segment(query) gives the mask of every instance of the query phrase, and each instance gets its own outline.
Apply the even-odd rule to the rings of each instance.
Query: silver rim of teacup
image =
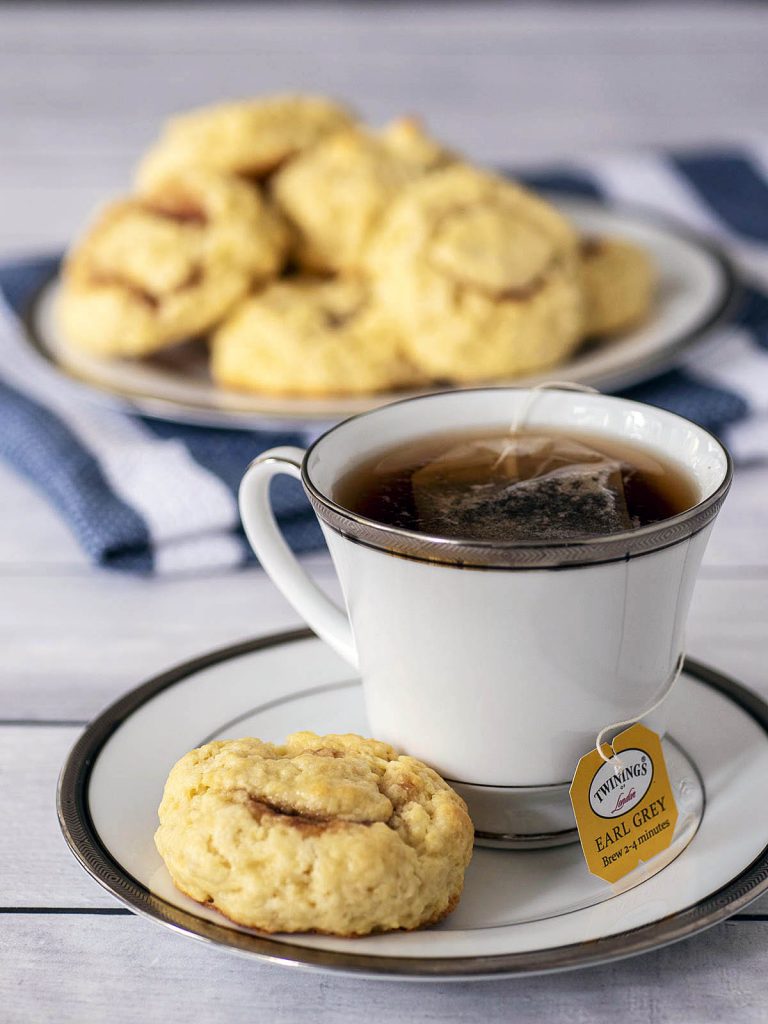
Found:
[[[381,412],[379,408],[342,421],[319,437],[307,448],[301,467],[301,479],[314,511],[326,526],[354,542],[404,558],[459,567],[508,570],[553,569],[626,560],[666,548],[686,540],[706,527],[718,514],[732,482],[733,466],[730,454],[713,433],[678,414],[663,410],[664,415],[690,425],[714,441],[724,454],[726,470],[722,481],[714,491],[685,511],[662,521],[619,533],[554,543],[550,541],[512,541],[453,539],[413,531],[369,519],[341,505],[314,483],[308,468],[316,447],[352,420],[374,416]],[[417,402],[428,402],[444,397],[446,391],[390,402],[385,409]],[[530,390],[503,388],[462,388],[462,393],[491,392],[505,390]],[[601,396],[607,401],[624,401],[610,396]],[[559,384],[552,390],[566,390],[566,385]]]

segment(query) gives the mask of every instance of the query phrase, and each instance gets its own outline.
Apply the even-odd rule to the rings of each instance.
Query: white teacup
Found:
[[[527,389],[491,388],[431,395],[388,405],[345,421],[321,436],[307,451],[283,446],[264,453],[250,465],[240,487],[240,509],[247,536],[266,571],[311,627],[361,673],[371,734],[431,764],[468,797],[478,829],[494,838],[543,844],[570,839],[573,824],[566,792],[578,759],[590,749],[601,727],[640,715],[656,700],[679,659],[694,582],[713,523],[731,483],[731,461],[725,449],[709,432],[676,415],[626,399],[558,390],[539,392],[526,417],[527,429],[552,428],[637,443],[688,470],[698,488],[697,504],[677,516],[630,532],[560,544],[465,542],[428,536],[367,520],[339,504],[335,490],[338,480],[362,460],[432,434],[488,428],[489,433],[507,430],[529,397]],[[319,519],[341,583],[347,611],[338,608],[305,574],[276,527],[269,500],[269,480],[282,472],[300,479]],[[663,733],[663,706],[648,723]]]

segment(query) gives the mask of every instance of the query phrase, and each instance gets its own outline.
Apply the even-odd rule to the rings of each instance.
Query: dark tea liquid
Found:
[[[686,469],[635,442],[609,440],[585,433],[544,431],[492,432],[486,430],[434,434],[366,459],[340,479],[334,490],[334,499],[349,510],[382,524],[436,536],[473,541],[567,541],[632,530],[667,519],[690,508],[699,500],[696,482]]]

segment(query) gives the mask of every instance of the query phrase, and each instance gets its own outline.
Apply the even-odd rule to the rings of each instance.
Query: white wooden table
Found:
[[[442,137],[489,160],[538,160],[594,148],[741,138],[763,127],[768,86],[768,18],[760,7],[717,3],[706,6],[464,6],[404,8],[342,6],[166,7],[98,5],[0,8],[0,245],[4,254],[54,248],[66,240],[101,196],[126,184],[131,163],[165,113],[212,98],[280,88],[312,88],[354,98],[377,121],[408,108],[425,112]],[[764,1021],[768,1014],[768,900],[723,926],[675,947],[631,961],[575,974],[480,984],[416,986],[349,980],[258,965],[173,935],[127,913],[78,868],[59,835],[54,808],[55,781],[62,761],[86,719],[144,677],[210,647],[296,624],[295,616],[259,571],[157,582],[93,571],[61,523],[31,489],[0,466],[0,794],[0,1019],[4,1022],[201,1021],[477,1021],[563,1019],[574,1021]],[[715,533],[695,597],[689,632],[691,652],[768,696],[768,534],[764,509],[768,494],[768,470],[741,470]],[[312,559],[320,580],[334,586],[326,560]]]

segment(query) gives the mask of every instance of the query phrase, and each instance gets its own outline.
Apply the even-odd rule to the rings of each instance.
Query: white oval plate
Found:
[[[213,738],[252,735],[274,741],[302,728],[325,732],[366,731],[360,684],[343,661],[307,630],[247,642],[184,664],[128,693],[92,723],[72,751],[61,775],[58,807],[63,832],[77,859],[104,887],[137,913],[184,933],[245,954],[282,963],[372,976],[414,979],[471,978],[564,970],[633,955],[691,935],[735,913],[768,889],[768,816],[754,814],[754,782],[768,776],[768,707],[754,695],[706,668],[690,661],[670,700],[669,731],[682,766],[696,764],[706,801],[703,814],[697,797],[698,832],[692,828],[672,859],[649,878],[651,863],[634,879],[615,889],[588,874],[578,845],[531,852],[475,850],[460,907],[438,927],[419,932],[393,933],[354,940],[312,935],[270,937],[242,929],[177,892],[153,845],[158,807],[168,770],[184,752]]]
[[[677,225],[651,215],[606,207],[592,201],[552,198],[585,234],[616,235],[638,243],[649,252],[659,272],[660,284],[654,315],[645,325],[609,343],[583,348],[570,360],[544,373],[490,383],[525,386],[555,377],[612,392],[639,382],[662,370],[683,349],[720,321],[731,307],[736,291],[734,272],[727,258],[714,246]],[[53,279],[37,294],[26,319],[28,344],[63,376],[100,402],[161,419],[204,425],[261,429],[272,427],[295,429],[335,421],[399,398],[410,397],[433,389],[350,397],[294,398],[242,393],[215,386],[209,376],[205,346],[197,342],[181,345],[143,361],[101,360],[78,352],[63,341],[52,312],[59,281]]]

